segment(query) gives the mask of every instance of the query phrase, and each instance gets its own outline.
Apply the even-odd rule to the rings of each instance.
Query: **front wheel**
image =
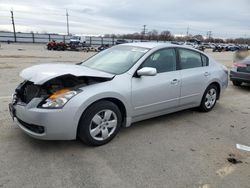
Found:
[[[208,112],[212,110],[216,103],[218,96],[218,89],[216,85],[210,85],[205,91],[200,105],[199,109],[204,112]]]
[[[78,133],[78,137],[85,143],[89,145],[98,146],[105,144],[112,140],[116,135],[119,131],[122,123],[122,116],[120,111],[118,107],[113,103],[109,101],[99,101],[90,106],[83,114],[79,124]]]

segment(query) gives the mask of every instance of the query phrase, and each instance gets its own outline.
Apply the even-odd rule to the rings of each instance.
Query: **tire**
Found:
[[[212,84],[213,85],[209,85],[205,91],[200,105],[199,108],[199,110],[203,112],[207,112],[211,111],[214,107],[216,103],[218,96],[218,89],[216,85]]]
[[[104,101],[100,101],[93,104],[89,107],[87,109],[83,114],[79,123],[78,128],[78,136],[85,144],[94,146],[98,146],[103,145],[111,141],[116,135],[119,131],[121,127],[122,121],[122,116],[120,111],[118,107],[113,103],[112,102],[103,100]],[[105,118],[106,115],[106,120]],[[91,132],[92,129],[92,134]]]
[[[236,86],[241,86],[242,84],[242,82],[240,81],[232,81],[233,85]]]

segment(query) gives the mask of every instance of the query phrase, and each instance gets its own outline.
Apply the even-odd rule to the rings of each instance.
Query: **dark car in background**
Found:
[[[214,49],[211,51],[216,52],[220,52],[224,51],[224,46],[221,44],[215,44],[212,49]]]
[[[235,86],[239,86],[243,83],[250,83],[250,56],[248,52],[246,51],[242,52],[239,52],[239,53],[235,55],[237,56],[235,62],[234,60],[233,66],[230,72],[230,79],[233,83]],[[242,56],[246,56],[246,57],[242,58],[240,57]],[[247,56],[245,55],[249,55]]]
[[[117,40],[116,41],[116,45],[127,43],[128,43],[128,41],[124,39],[119,39]]]
[[[240,49],[240,46],[232,44],[228,44],[225,48],[225,51],[236,51]]]

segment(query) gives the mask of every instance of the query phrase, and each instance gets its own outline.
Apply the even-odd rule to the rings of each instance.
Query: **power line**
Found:
[[[14,37],[15,43],[16,41],[16,35],[15,24],[14,20],[13,9],[9,12],[11,12],[12,26],[13,24]]]

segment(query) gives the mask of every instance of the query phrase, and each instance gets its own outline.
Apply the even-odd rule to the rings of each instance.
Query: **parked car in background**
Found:
[[[191,47],[198,50],[203,51],[205,50],[205,46],[202,46],[204,45],[200,43],[202,42],[193,42],[187,41],[182,44],[185,45],[189,47]]]
[[[220,52],[224,51],[225,47],[224,49],[224,45],[220,44],[215,44],[212,51],[215,52]]]
[[[98,52],[108,49],[110,46],[109,44],[104,44],[106,45],[102,45],[99,47],[97,49]]]
[[[85,50],[89,48],[90,47],[87,43],[86,45],[86,37],[81,35],[75,35],[70,38],[69,47],[72,50],[77,50],[81,49],[86,48]]]
[[[20,75],[24,80],[16,89],[13,97],[13,101],[9,105],[11,115],[21,129],[30,136],[40,139],[53,140],[70,140],[79,138],[87,144],[96,146],[104,144],[112,140],[119,131],[122,126],[128,127],[134,122],[190,108],[197,107],[202,111],[207,112],[212,110],[222,93],[226,88],[228,84],[228,73],[226,67],[220,64],[202,52],[195,49],[177,45],[161,43],[129,43],[112,47],[101,52],[81,63],[77,65],[65,64],[46,64],[33,66],[22,71]]]
[[[206,49],[204,45],[202,44],[198,44],[194,45],[194,48],[198,50],[203,51]]]
[[[232,44],[227,44],[225,48],[225,51],[236,51],[240,49],[240,47],[236,45]]]
[[[182,45],[185,43],[181,41],[171,41],[171,44]]]
[[[250,56],[248,51],[244,50],[245,51],[241,51],[236,54],[237,57],[236,57],[234,62],[233,65],[232,69],[230,71],[230,76],[229,74],[230,79],[235,86],[239,86],[243,84],[241,83],[250,83]]]
[[[207,49],[210,49],[214,46],[210,43],[203,43],[202,45]]]
[[[128,43],[128,41],[124,39],[117,39],[116,41],[116,45],[127,43]]]
[[[81,35],[75,35],[71,37],[70,40],[70,44],[79,45],[80,44],[81,45],[85,45],[86,43],[86,37]]]

